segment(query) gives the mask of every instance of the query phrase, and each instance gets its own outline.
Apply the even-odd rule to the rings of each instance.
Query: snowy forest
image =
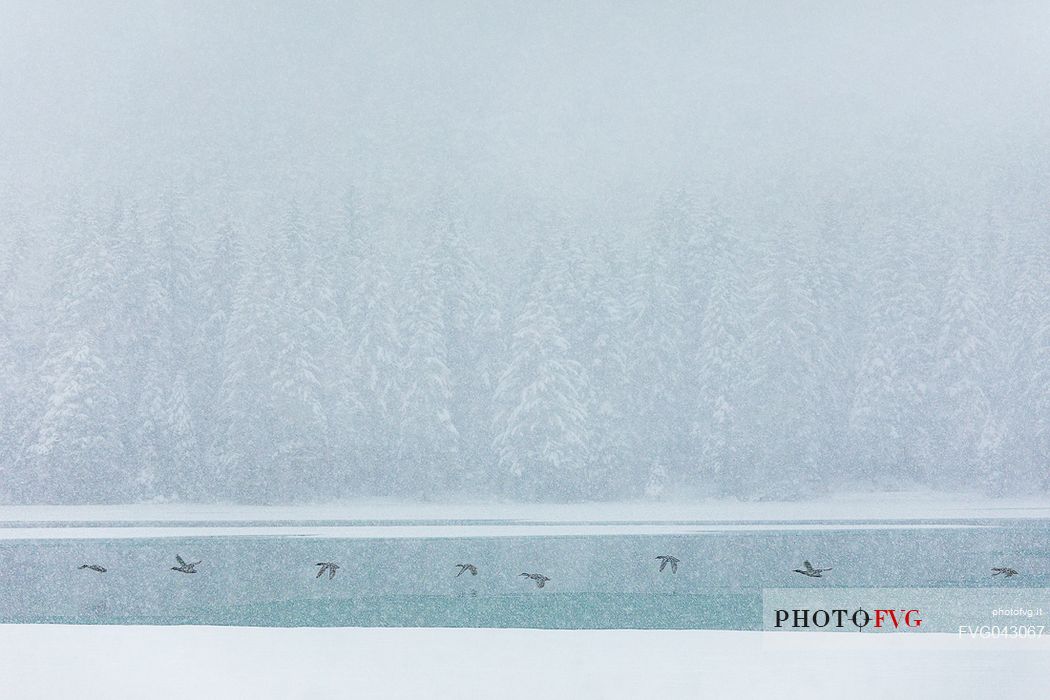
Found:
[[[116,197],[103,209],[72,202],[54,225],[53,273],[40,299],[25,308],[15,302],[30,238],[9,211],[3,272],[3,496],[5,500],[247,499],[264,501],[406,494],[425,499],[470,495],[534,499],[659,498],[678,493],[757,498],[798,498],[848,484],[879,489],[981,487],[993,493],[1047,489],[1050,417],[1050,249],[1046,229],[944,239],[914,223],[866,237],[863,252],[831,213],[806,235],[783,231],[762,247],[717,211],[676,192],[657,211],[643,247],[556,230],[536,234],[520,258],[508,259],[466,243],[448,212],[437,212],[419,243],[399,252],[379,243],[351,193],[324,218],[291,204],[254,232],[232,216],[207,227],[198,220],[192,194],[174,189],[156,209]]]
[[[0,503],[180,501],[274,503],[381,497],[434,500],[804,499],[842,490],[934,489],[999,495],[1050,491],[1050,95],[1045,2],[986,11],[978,4],[899,3],[893,12],[860,3],[769,3],[744,14],[735,3],[440,3],[416,7],[379,3],[144,3],[88,7],[14,0],[0,15]]]

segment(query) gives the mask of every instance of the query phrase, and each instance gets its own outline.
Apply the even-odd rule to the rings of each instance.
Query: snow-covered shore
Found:
[[[835,522],[827,523],[748,523],[736,524],[714,523],[707,524],[669,523],[655,525],[642,523],[594,524],[585,523],[535,524],[524,521],[476,524],[403,524],[329,525],[288,524],[261,526],[242,524],[226,524],[219,526],[173,521],[165,526],[144,526],[132,523],[123,526],[82,524],[75,526],[26,527],[22,526],[0,527],[0,540],[97,539],[159,538],[172,537],[312,537],[346,539],[460,538],[602,536],[661,536],[768,530],[819,531],[849,530],[978,528],[986,525],[950,524],[864,523]]]
[[[5,698],[20,700],[67,697],[120,699],[205,697],[212,698],[283,698],[359,697],[393,699],[498,697],[503,698],[696,698],[700,697],[783,698],[979,698],[983,697],[1042,698],[1050,694],[1050,640],[1029,640],[1027,651],[990,641],[978,642],[954,635],[890,636],[835,634],[833,646],[828,635],[698,631],[579,631],[331,628],[323,629],[43,626],[0,626],[0,658]]]
[[[810,501],[786,502],[743,502],[730,500],[646,502],[541,503],[462,502],[458,503],[368,500],[308,505],[259,506],[255,505],[155,503],[115,505],[0,505],[0,525],[39,523],[151,523],[297,523],[349,521],[345,524],[384,523],[491,521],[524,524],[590,524],[687,522],[694,523],[739,523],[821,521],[952,520],[1050,518],[1050,496],[1025,498],[991,499],[978,495],[917,492],[843,494]]]

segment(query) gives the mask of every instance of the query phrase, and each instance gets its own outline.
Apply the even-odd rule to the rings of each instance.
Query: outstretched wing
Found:
[[[186,563],[181,556],[177,554],[176,557],[175,557],[180,566],[186,566]]]
[[[667,559],[662,557],[658,557],[661,561],[661,563],[659,569],[660,572],[663,572],[668,563]]]
[[[677,573],[678,560],[672,560],[671,563],[671,569],[672,573]]]
[[[814,572],[814,569],[811,564],[808,560],[807,560],[803,562],[804,569],[809,572]]]
[[[320,564],[318,565],[321,566],[315,578],[319,578],[324,574],[328,567],[326,565]]]

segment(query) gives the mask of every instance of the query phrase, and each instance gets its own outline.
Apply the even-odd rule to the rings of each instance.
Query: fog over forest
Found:
[[[1050,2],[886,2],[186,2],[86,3],[7,0],[0,5],[0,502],[81,503],[155,500],[285,502],[380,496],[410,499],[793,499],[845,490],[926,488],[996,495],[1050,491],[1050,41]]]

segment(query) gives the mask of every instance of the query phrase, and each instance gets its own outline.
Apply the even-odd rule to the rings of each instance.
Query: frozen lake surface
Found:
[[[63,522],[9,520],[0,530],[0,623],[415,627],[635,628],[750,630],[761,628],[762,589],[805,587],[907,588],[1050,587],[1050,520],[993,518],[860,521],[662,522],[378,521],[289,521]],[[834,569],[823,579],[806,578],[793,572],[805,560]],[[682,560],[677,573],[659,572],[656,557],[666,553]],[[177,554],[200,564],[196,575],[172,571]],[[334,579],[316,577],[317,563],[333,561],[341,567]],[[990,576],[992,566],[1011,566],[1022,574],[1010,580]],[[542,590],[520,573],[541,573],[552,579]],[[476,564],[479,574],[455,576],[459,562]],[[77,569],[82,564],[101,564],[106,573]]]

